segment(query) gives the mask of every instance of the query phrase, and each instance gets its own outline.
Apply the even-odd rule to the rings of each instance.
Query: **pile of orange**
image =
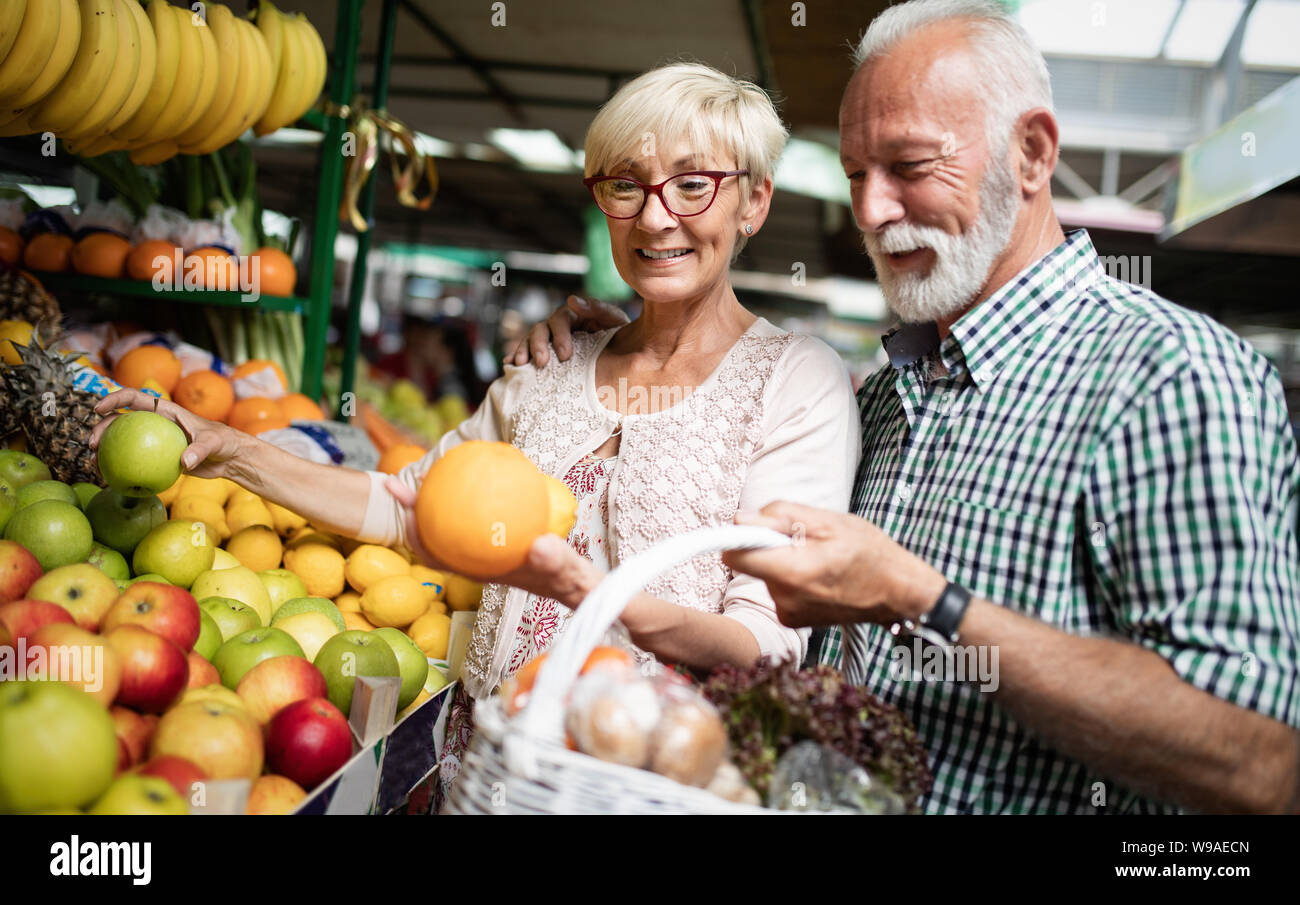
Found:
[[[180,380],[181,362],[171,350],[159,345],[145,344],[133,348],[119,359],[114,365],[111,378],[124,387],[140,388],[145,386],[146,381],[153,380],[169,395],[173,392]]]
[[[205,246],[194,251],[184,258],[183,265],[187,281],[191,272],[197,272],[197,284],[199,288],[214,290],[239,290],[240,286],[238,262],[226,249],[213,246]]]
[[[282,368],[273,361],[262,359],[250,359],[236,367],[232,373],[232,378],[237,380],[270,368],[276,375],[283,389],[288,390],[288,380]]]
[[[127,258],[131,250],[130,243],[124,238],[114,233],[106,232],[94,232],[84,237],[75,244],[70,253],[70,263],[75,271],[82,274],[106,278],[120,278],[125,274]]]
[[[159,273],[165,283],[172,283],[175,275],[175,254],[177,247],[173,243],[163,240],[146,240],[136,245],[130,252],[126,261],[126,273],[131,279],[151,281]]]
[[[320,406],[303,393],[289,393],[277,400],[281,410],[289,420],[325,420],[325,415]]]
[[[263,295],[291,297],[296,284],[297,274],[291,258],[284,252],[276,248],[264,247],[258,249],[249,256],[251,268],[258,281],[259,290]]]
[[[23,260],[26,266],[36,270],[51,272],[62,272],[70,269],[70,256],[74,244],[71,237],[52,233],[43,233],[32,237],[23,251]]]
[[[250,434],[257,434],[269,430],[288,427],[291,423],[275,400],[262,397],[250,397],[236,401],[230,409],[227,422],[230,426]]]
[[[25,244],[18,232],[6,227],[0,227],[0,261],[11,266],[16,265],[22,261]]]
[[[173,393],[173,400],[195,414],[210,420],[222,422],[226,421],[235,402],[233,388],[229,379],[211,370],[199,370],[191,373],[180,379]]]

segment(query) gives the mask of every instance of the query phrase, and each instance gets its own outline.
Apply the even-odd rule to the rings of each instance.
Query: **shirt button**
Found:
[[[901,483],[896,491],[896,498],[901,502],[906,502],[912,498],[912,489],[910,485],[906,483]]]

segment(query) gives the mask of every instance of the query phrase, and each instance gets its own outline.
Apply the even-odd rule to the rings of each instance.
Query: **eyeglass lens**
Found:
[[[663,198],[670,212],[677,215],[689,215],[701,213],[710,205],[717,190],[717,183],[710,177],[692,174],[685,174],[673,178],[663,186]],[[616,179],[599,182],[595,186],[596,199],[600,208],[613,217],[633,217],[640,211],[645,200],[645,191],[634,182]]]

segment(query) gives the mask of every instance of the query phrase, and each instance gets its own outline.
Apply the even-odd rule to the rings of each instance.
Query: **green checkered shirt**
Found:
[[[1295,726],[1300,725],[1297,637],[1300,625],[1297,525],[1300,467],[1280,381],[1270,363],[1221,325],[1137,287],[1108,277],[1085,231],[1078,232],[961,318],[937,349],[949,374],[926,382],[937,333],[932,324],[906,326],[885,337],[891,363],[870,376],[859,393],[863,454],[854,489],[853,510],[975,595],[1031,616],[1068,633],[1119,638],[1155,651],[1187,682],[1220,698]],[[876,625],[846,627],[830,631],[810,658],[833,664],[908,714],[933,760],[935,787],[923,804],[927,812],[1166,812],[1177,808],[1139,796],[1060,753],[1017,722],[975,684],[891,678],[891,635]]]

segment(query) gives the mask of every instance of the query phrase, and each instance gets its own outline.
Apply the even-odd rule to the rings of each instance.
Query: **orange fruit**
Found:
[[[267,368],[272,369],[278,378],[282,386],[287,390],[288,386],[287,378],[280,366],[274,362],[263,359],[250,359],[233,370],[232,378],[236,380],[250,375]]]
[[[9,265],[15,265],[23,260],[24,243],[20,235],[15,231],[6,227],[0,227],[0,260]]]
[[[495,577],[522,565],[534,540],[549,530],[549,492],[543,475],[521,451],[505,442],[470,441],[456,446],[435,463],[424,478],[416,499],[415,514],[420,539],[432,554],[456,572],[473,577]]]
[[[249,257],[251,267],[259,282],[260,293],[275,296],[292,296],[296,284],[297,274],[291,258],[284,252],[276,248],[264,247],[256,250]]]
[[[170,395],[180,380],[181,363],[171,350],[159,345],[145,344],[133,348],[114,364],[112,375],[115,381],[126,387],[141,388],[146,380],[153,379]]]
[[[288,427],[290,422],[275,400],[262,397],[251,397],[236,401],[230,410],[227,421],[230,426],[250,434],[258,434],[267,430]]]
[[[126,271],[129,278],[137,280],[152,281],[159,273],[165,283],[172,283],[174,278],[176,245],[164,240],[147,240],[135,246],[127,256]]]
[[[526,705],[540,668],[547,658],[547,654],[543,653],[526,663],[510,678],[502,686],[502,695],[504,702],[504,710],[508,716],[512,716],[519,712]]]
[[[124,237],[108,232],[95,232],[84,237],[74,245],[70,255],[72,266],[76,272],[88,275],[112,279],[121,278],[125,272],[126,260],[131,248],[130,244]]]
[[[593,649],[580,671],[580,676],[594,670],[608,669],[615,672],[632,671],[635,667],[635,661],[629,653],[619,648],[608,646],[598,646]]]
[[[193,372],[179,380],[172,395],[174,400],[188,410],[202,417],[215,421],[225,421],[234,403],[234,392],[230,381],[225,377],[211,370],[206,369]]]
[[[212,246],[205,246],[194,251],[184,258],[184,268],[187,276],[191,273],[197,271],[197,284],[202,288],[212,290],[239,290],[239,269],[236,261],[226,249]]]
[[[301,393],[289,393],[277,400],[281,409],[290,420],[324,420],[325,416],[320,407],[307,396]]]
[[[53,272],[60,272],[68,270],[70,266],[70,254],[73,247],[73,241],[70,236],[44,233],[33,237],[24,250],[23,260],[25,265],[37,270]]]
[[[406,466],[420,459],[426,454],[427,450],[415,444],[397,444],[383,453],[375,469],[386,474],[396,474]]]

